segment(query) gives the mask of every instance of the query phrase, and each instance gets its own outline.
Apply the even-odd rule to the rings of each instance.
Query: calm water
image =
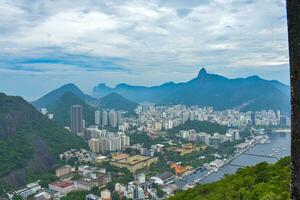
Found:
[[[274,133],[269,135],[270,141],[272,141],[268,144],[259,144],[250,149],[243,154],[231,161],[231,164],[235,165],[244,166],[251,166],[264,161],[269,163],[273,163],[277,161],[277,158],[260,157],[256,156],[246,155],[244,154],[251,154],[268,156],[272,153],[274,157],[281,158],[290,155],[290,146],[291,138],[290,134],[281,133]],[[176,182],[176,185],[180,188],[194,181],[195,179],[200,177],[204,179],[200,182],[206,183],[215,181],[220,179],[226,174],[231,174],[235,172],[239,167],[229,165],[225,165],[216,172],[213,173],[207,177],[204,178],[204,175],[208,172],[206,171],[198,171],[190,176],[186,177],[182,180]],[[278,150],[276,153],[274,149]]]

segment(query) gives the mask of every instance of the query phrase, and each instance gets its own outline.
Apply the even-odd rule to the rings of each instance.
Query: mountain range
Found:
[[[194,105],[203,106],[213,106],[216,110],[235,109],[242,111],[249,111],[267,109],[280,110],[285,113],[290,113],[290,87],[278,81],[274,80],[267,80],[263,79],[258,76],[252,76],[245,78],[230,79],[216,74],[209,74],[204,67],[199,72],[197,77],[189,81],[180,83],[168,82],[158,86],[147,87],[143,86],[134,86],[123,83],[113,88],[101,83],[97,86],[93,88],[93,96],[97,98],[107,95],[113,92],[118,94],[132,101],[141,103],[144,102],[153,102],[153,103],[166,105],[171,104],[182,104],[190,106]]]
[[[0,194],[5,190],[11,187],[13,188],[25,184],[31,177],[52,169],[54,165],[58,163],[58,154],[63,152],[72,148],[86,148],[85,142],[78,136],[69,132],[60,126],[55,122],[48,119],[34,108],[32,105],[20,97],[8,96],[3,93],[0,93],[0,165]]]
[[[71,106],[76,104],[83,106],[83,115],[87,125],[91,125],[94,124],[94,112],[98,109],[111,109],[127,111],[129,114],[133,114],[135,109],[138,105],[138,104],[125,98],[118,94],[113,92],[103,97],[99,98],[95,98],[88,95],[84,93],[74,84],[70,83],[63,86],[50,92],[32,103],[35,107],[39,110],[44,107],[48,109],[49,112],[54,114],[54,118],[60,125],[65,126],[69,126],[70,122],[70,110]]]

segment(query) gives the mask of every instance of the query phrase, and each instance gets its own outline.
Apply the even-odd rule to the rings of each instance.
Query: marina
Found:
[[[203,166],[206,168],[201,167],[201,168],[194,169],[194,171],[176,180],[174,184],[179,188],[186,189],[193,187],[199,183],[207,183],[215,181],[221,179],[226,174],[231,174],[235,173],[237,169],[247,166],[252,166],[258,163],[263,162],[273,163],[283,157],[290,155],[290,133],[272,133],[267,136],[266,135],[254,137],[256,138],[252,141],[248,141],[248,145],[245,145],[243,149],[241,149],[233,156],[229,158],[222,160],[216,160],[211,163]]]

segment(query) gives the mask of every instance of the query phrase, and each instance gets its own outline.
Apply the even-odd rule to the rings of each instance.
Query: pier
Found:
[[[245,155],[260,157],[269,158],[277,159],[278,161],[278,158],[274,156],[262,155],[247,153],[242,154]]]
[[[231,166],[242,168],[246,166],[242,165],[241,165],[229,163],[226,165]]]

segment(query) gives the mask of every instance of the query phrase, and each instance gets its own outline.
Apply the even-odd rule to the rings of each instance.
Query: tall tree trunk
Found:
[[[291,130],[292,138],[291,150],[292,160],[292,168],[291,166],[292,174],[291,199],[298,200],[300,199],[300,107],[299,103],[300,97],[300,0],[287,0],[287,9],[288,25],[289,47],[290,65],[291,87],[291,93],[292,115],[292,119],[291,123],[292,127],[292,132]]]

